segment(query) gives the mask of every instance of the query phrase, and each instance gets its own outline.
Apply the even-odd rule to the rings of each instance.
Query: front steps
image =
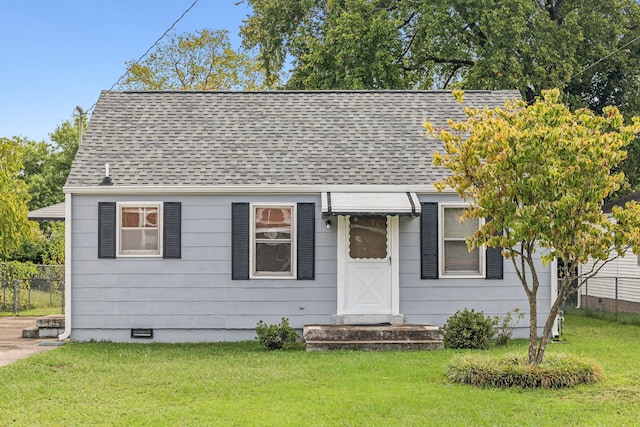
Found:
[[[326,324],[322,325],[304,325],[303,334],[307,351],[354,350],[368,350],[372,351],[391,350],[411,351],[422,350],[434,350],[444,348],[442,333],[439,327],[431,325],[412,325],[408,324],[398,325],[357,325]]]
[[[36,327],[22,330],[22,338],[56,338],[65,331],[65,315],[49,315],[36,319]]]

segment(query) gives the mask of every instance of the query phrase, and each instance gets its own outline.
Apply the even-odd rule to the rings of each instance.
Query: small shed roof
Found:
[[[33,210],[28,213],[28,219],[36,221],[65,221],[65,202]]]
[[[85,137],[76,157],[67,182],[67,193],[76,188],[99,186],[103,179],[107,162],[114,189],[119,186],[215,186],[336,185],[399,185],[430,184],[444,177],[445,169],[432,167],[433,153],[442,146],[440,141],[426,137],[422,125],[426,118],[436,126],[446,126],[448,119],[461,120],[465,118],[462,107],[449,92],[437,91],[283,91],[261,92],[162,92],[103,92],[98,101]],[[506,99],[521,97],[517,91],[467,91],[464,104],[473,107],[502,107]]]
[[[602,209],[604,213],[611,213],[614,206],[624,206],[627,202],[634,201],[640,202],[640,192],[635,192],[630,194],[629,194],[609,202],[603,205]]]

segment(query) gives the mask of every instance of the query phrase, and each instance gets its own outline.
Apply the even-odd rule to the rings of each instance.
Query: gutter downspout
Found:
[[[558,281],[557,267],[557,260],[558,259],[554,258],[550,265],[550,307],[551,307],[555,301],[558,295],[558,286],[557,279]],[[551,337],[555,338],[559,337],[558,320],[558,314],[554,321],[553,325],[551,329]]]
[[[63,333],[57,337],[60,340],[64,340],[70,337],[71,331],[71,294],[72,282],[71,278],[72,270],[72,252],[71,248],[72,232],[72,219],[71,215],[72,209],[72,194],[68,192],[65,196],[65,329]]]

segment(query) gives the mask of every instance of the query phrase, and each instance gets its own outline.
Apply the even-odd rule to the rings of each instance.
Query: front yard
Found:
[[[300,351],[266,352],[255,343],[172,345],[146,344],[72,343],[53,351],[43,353],[0,369],[0,419],[2,425],[38,426],[59,425],[174,425],[344,426],[434,425],[441,426],[479,425],[617,425],[635,425],[640,417],[640,327],[575,316],[566,316],[564,342],[551,344],[548,352],[569,352],[595,360],[604,370],[604,379],[601,383],[557,391],[481,389],[448,383],[445,377],[448,360],[459,351],[449,350],[430,352],[356,352],[310,353]],[[517,341],[507,348],[494,348],[486,352],[526,352],[526,341]]]

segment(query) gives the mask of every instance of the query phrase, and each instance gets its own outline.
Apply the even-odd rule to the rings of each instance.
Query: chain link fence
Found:
[[[640,314],[640,278],[636,277],[613,277],[597,276],[588,280],[580,289],[579,307],[583,309],[610,313],[614,313],[617,319],[620,313]]]
[[[29,267],[28,273],[18,274],[0,268],[0,311],[12,313],[16,315],[22,312],[34,311],[38,315],[45,313],[50,314],[64,313],[64,299],[65,295],[64,288],[64,266],[54,265],[37,265]]]

